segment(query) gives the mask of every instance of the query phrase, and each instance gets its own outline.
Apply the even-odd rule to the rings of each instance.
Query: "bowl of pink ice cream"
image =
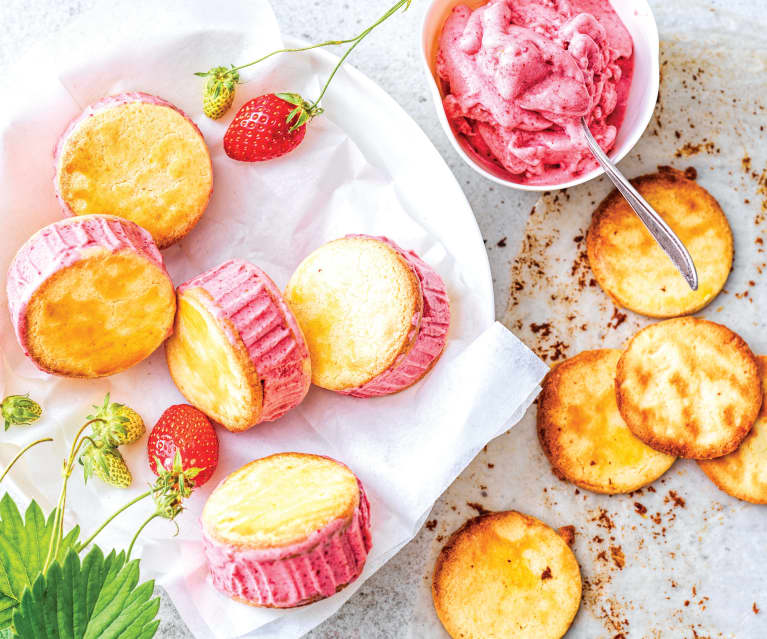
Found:
[[[659,50],[657,26],[646,0],[433,0],[424,17],[422,50],[439,119],[455,149],[470,166],[490,180],[522,190],[541,191],[576,186],[603,173],[588,148],[580,122],[584,117],[594,138],[615,162],[624,157],[636,143],[652,117],[659,87]]]

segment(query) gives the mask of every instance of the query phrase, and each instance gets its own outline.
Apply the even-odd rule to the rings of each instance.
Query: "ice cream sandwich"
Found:
[[[33,235],[18,251],[9,268],[7,283],[7,294],[11,318],[17,338],[26,355],[41,369],[47,372],[72,377],[101,377],[121,371],[139,362],[153,352],[171,332],[176,303],[173,285],[165,269],[162,257],[150,234],[132,222],[113,216],[89,215],[64,220],[48,225]]]
[[[445,347],[450,319],[450,307],[444,282],[437,272],[411,251],[407,252],[386,238],[361,235],[352,235],[331,242],[314,251],[296,269],[286,289],[285,296],[305,334],[311,355],[313,383],[324,388],[359,397],[372,397],[398,392],[419,381],[437,361]]]
[[[186,114],[165,100],[145,93],[131,92],[107,97],[91,105],[72,121],[60,138],[55,150],[55,193],[66,215],[111,214],[133,221],[149,231],[160,249],[169,246],[189,232],[204,212],[212,191],[212,166],[210,156],[201,132]]]
[[[283,608],[305,605],[332,595],[356,579],[361,572],[372,544],[369,503],[359,479],[344,465],[327,457],[297,453],[283,453],[259,459],[234,472],[221,482],[207,500],[202,515],[203,541],[213,585],[228,597],[253,606]]]
[[[245,430],[260,422],[274,420],[302,401],[308,390],[311,378],[309,352],[301,330],[278,288],[267,274],[253,264],[235,258],[178,286],[178,309],[173,337],[166,343],[166,356],[171,376],[179,389],[189,402],[231,431]]]

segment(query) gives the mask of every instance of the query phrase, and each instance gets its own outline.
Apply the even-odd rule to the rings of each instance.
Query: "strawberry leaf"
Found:
[[[139,584],[139,560],[126,562],[124,551],[117,554],[114,550],[105,558],[99,547],[95,546],[81,562],[75,550],[70,550],[63,560],[52,563],[45,575],[39,575],[31,588],[23,593],[21,604],[13,614],[13,639],[149,639],[155,635],[160,622],[156,617],[159,607],[159,598],[152,598],[155,582],[149,581]]]
[[[0,500],[0,630],[7,628],[11,623],[13,612],[18,606],[23,594],[39,576],[47,555],[54,523],[54,512],[46,520],[39,505],[33,500],[30,504],[23,519],[16,504],[7,493]],[[74,545],[79,535],[79,527],[75,527],[63,538],[58,557],[63,558]]]

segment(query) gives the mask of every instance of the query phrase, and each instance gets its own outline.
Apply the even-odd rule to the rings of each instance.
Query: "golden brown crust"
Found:
[[[391,246],[375,238],[351,236],[339,239],[324,245],[311,254],[298,266],[286,288],[285,297],[303,332],[311,354],[313,384],[332,390],[344,390],[361,386],[388,369],[397,358],[408,353],[415,344],[423,311],[423,297],[418,278],[412,266]]]
[[[660,173],[641,176],[631,181],[640,193],[660,214],[689,250],[697,269],[699,280],[698,291],[692,291],[622,196],[614,189],[595,210],[587,236],[587,252],[590,266],[598,283],[618,305],[647,316],[665,318],[694,313],[710,303],[722,289],[730,272],[733,256],[733,238],[727,219],[717,201],[703,188],[677,170],[667,170]]]
[[[172,283],[163,269],[147,258],[128,250],[111,251],[103,248],[94,248],[76,262],[60,269],[47,278],[31,296],[25,315],[25,322],[28,327],[27,346],[30,358],[47,371],[76,378],[94,378],[116,374],[142,361],[158,348],[170,332],[176,307],[176,299]]]
[[[538,520],[515,511],[489,513],[469,520],[453,534],[438,556],[432,586],[433,601],[440,620],[451,637],[465,639],[486,639],[490,637],[513,637],[517,639],[558,639],[566,633],[580,605],[581,579],[579,566],[569,546],[558,533]]]
[[[738,449],[730,454],[716,459],[698,462],[699,466],[717,487],[733,497],[756,504],[767,504],[767,404],[763,401],[759,416],[751,431],[743,441]],[[762,387],[763,396],[767,396],[767,357],[759,355],[757,360]]]
[[[743,339],[725,326],[698,318],[683,317],[646,326],[631,339],[619,361],[616,378],[616,394],[620,413],[633,433],[651,447],[671,455],[699,459],[717,458],[734,451],[752,428],[763,400],[755,357]]]
[[[208,204],[212,190],[212,163],[204,139],[193,123],[172,107],[143,101],[133,101],[108,107],[82,120],[64,141],[58,161],[56,178],[59,191],[71,214],[78,215],[107,212],[130,220],[149,230],[159,248],[166,248],[183,237],[196,225]]]
[[[360,501],[359,487],[356,477],[344,464],[327,457],[305,453],[290,452],[270,455],[253,461],[230,474],[218,485],[205,504],[201,517],[206,534],[218,542],[237,549],[257,549],[288,548],[329,523],[342,519],[350,524]],[[291,516],[299,523],[293,527],[294,522],[283,522],[283,526],[296,528],[286,531],[280,528],[280,522],[268,517],[259,519],[263,526],[253,519],[253,510],[248,509],[248,490],[255,493],[264,487],[253,479],[261,469],[277,471],[269,488],[267,497],[272,508],[264,509],[262,514],[280,516],[288,510],[277,502],[281,497],[289,501]],[[339,477],[335,492],[330,494],[328,485],[321,487],[328,493],[321,495],[310,487],[291,481],[296,475],[290,473],[290,464],[310,470],[304,480],[312,480],[310,464],[319,464],[324,471],[332,470]],[[306,525],[300,521],[300,509],[302,500],[311,508],[312,516]],[[238,504],[231,503],[227,495],[237,496]],[[219,516],[224,516],[226,529],[220,525]],[[275,526],[274,530],[266,531],[267,524]],[[351,492],[343,491],[344,487],[352,488]],[[242,526],[236,523],[239,514]],[[323,508],[317,511],[321,500]],[[240,512],[244,507],[248,512]]]
[[[630,492],[650,483],[664,473],[675,462],[675,457],[655,451],[633,435],[626,425],[617,408],[614,383],[616,368],[621,352],[613,349],[602,349],[583,352],[561,363],[544,378],[538,404],[537,427],[540,443],[556,475],[588,490],[609,494]]]

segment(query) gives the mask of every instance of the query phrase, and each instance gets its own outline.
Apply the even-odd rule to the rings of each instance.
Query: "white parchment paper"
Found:
[[[77,23],[56,43],[38,47],[37,58],[26,62],[0,118],[0,268],[4,272],[20,243],[43,225],[61,218],[52,190],[52,150],[59,133],[83,107],[107,94],[139,89],[166,98],[188,112],[201,127],[213,155],[215,193],[206,214],[187,238],[163,253],[175,284],[234,256],[260,264],[282,287],[299,261],[318,245],[347,233],[384,234],[419,253],[440,272],[448,286],[454,318],[444,358],[423,382],[396,396],[367,402],[314,388],[302,405],[283,419],[234,436],[220,428],[221,456],[216,476],[193,497],[180,521],[180,534],[172,539],[173,526],[157,520],[145,530],[140,547],[143,577],[154,577],[166,588],[193,633],[199,637],[299,637],[334,612],[377,569],[416,533],[432,503],[485,444],[520,419],[536,394],[546,366],[500,324],[492,324],[486,314],[492,300],[479,298],[467,283],[486,271],[485,262],[459,260],[406,209],[390,176],[368,162],[350,137],[327,116],[313,121],[303,145],[288,157],[258,165],[235,163],[224,156],[220,139],[233,112],[222,122],[211,122],[201,115],[200,82],[190,74],[219,63],[250,60],[282,44],[274,17],[267,2],[227,2],[225,10],[202,1],[113,3]],[[348,464],[363,480],[372,502],[374,546],[361,579],[330,599],[292,611],[261,610],[234,603],[216,593],[207,582],[197,520],[206,496],[225,475],[257,457],[290,450],[327,454]],[[102,380],[72,380],[40,374],[23,356],[4,311],[0,316],[3,365],[2,388],[6,393],[28,392],[45,406],[45,417],[33,427],[8,431],[0,445],[0,460],[6,462],[27,441],[51,433],[57,441],[28,455],[14,473],[10,487],[22,496],[37,499],[46,511],[53,506],[58,491],[60,462],[71,438],[91,406],[107,393],[139,410],[150,428],[167,406],[184,401],[169,378],[162,349],[130,371]],[[130,492],[111,489],[94,480],[85,487],[77,476],[71,479],[68,523],[89,531],[152,480],[143,441],[124,450],[135,479]],[[235,107],[264,91],[291,88],[311,97],[319,91],[320,81],[311,65],[296,59],[264,65],[253,83],[241,87]],[[123,547],[152,506],[148,502],[125,513],[98,540],[103,547]],[[429,166],[423,166],[424,184],[430,184]]]

